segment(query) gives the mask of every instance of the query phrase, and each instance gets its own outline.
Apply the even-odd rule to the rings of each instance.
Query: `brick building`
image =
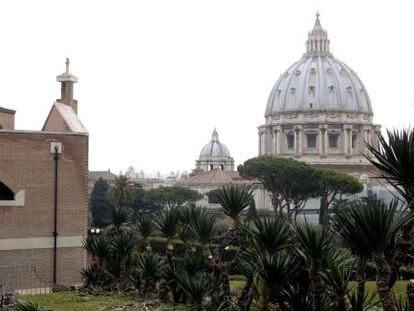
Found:
[[[78,79],[69,72],[69,61],[67,60],[65,73],[57,77],[57,81],[61,83],[61,97],[53,105],[41,131],[15,130],[14,125],[15,110],[0,108],[0,284],[9,282],[13,278],[23,278],[12,267],[30,267],[35,276],[25,276],[29,278],[37,278],[51,285],[56,284],[72,285],[81,283],[80,271],[86,261],[86,253],[82,246],[82,239],[87,231],[88,173],[88,132],[77,117],[77,101],[73,99],[73,87]],[[15,290],[34,285],[16,281]]]

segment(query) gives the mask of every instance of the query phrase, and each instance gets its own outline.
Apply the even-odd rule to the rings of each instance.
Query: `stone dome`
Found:
[[[200,153],[200,159],[203,158],[231,158],[229,150],[224,144],[219,141],[219,137],[217,132],[214,128],[211,141],[205,145],[202,149]]]
[[[373,114],[369,96],[362,82],[357,75],[351,68],[341,61],[333,57],[329,49],[329,40],[326,32],[321,26],[319,18],[319,14],[317,14],[314,28],[308,34],[308,39],[306,42],[306,52],[301,59],[289,67],[280,77],[275,84],[270,94],[267,105],[265,115],[269,116],[287,112],[302,111],[338,111],[364,113],[369,115]]]

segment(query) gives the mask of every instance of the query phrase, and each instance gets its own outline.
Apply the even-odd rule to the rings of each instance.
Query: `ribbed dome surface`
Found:
[[[318,15],[313,29],[308,35],[308,39],[306,43],[307,51],[301,59],[290,67],[280,77],[275,84],[269,97],[266,109],[266,116],[285,112],[303,110],[322,110],[345,111],[366,113],[372,115],[372,110],[370,100],[367,92],[363,84],[354,71],[344,63],[333,57],[329,50],[329,42],[326,31],[322,29],[319,19]]]
[[[216,157],[221,158],[226,157],[230,157],[230,153],[227,147],[219,141],[218,134],[216,130],[216,128],[213,132],[211,141],[203,147],[200,153],[200,158],[204,158],[209,157],[207,158]]]

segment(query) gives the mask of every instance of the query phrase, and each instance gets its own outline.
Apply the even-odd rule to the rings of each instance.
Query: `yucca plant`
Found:
[[[213,259],[213,278],[212,301],[212,309],[216,311],[221,304],[220,300],[224,302],[228,302],[231,300],[229,278],[228,274],[229,266],[223,266],[222,257],[224,251],[234,239],[240,226],[240,216],[251,203],[254,198],[252,190],[250,186],[236,186],[232,185],[230,186],[222,187],[215,193],[215,197],[225,215],[229,216],[233,221],[231,228],[224,234],[219,247],[214,250]],[[222,282],[222,294],[220,291],[220,286]]]
[[[411,211],[414,211],[414,129],[408,128],[409,129],[387,131],[387,138],[379,133],[379,145],[373,145],[367,144],[368,150],[372,153],[373,157],[367,156],[368,160],[380,171],[380,177],[384,178],[405,200]],[[414,221],[408,221],[402,226],[397,245],[396,251],[391,261],[389,277],[389,286],[393,286],[397,278],[399,268],[403,265],[407,258],[408,252],[412,244],[411,235],[414,225]]]
[[[135,265],[143,281],[143,289],[142,289],[144,296],[150,292],[155,290],[157,281],[159,280],[162,272],[164,268],[165,264],[164,260],[158,255],[153,253],[149,252],[142,254],[135,257]]]
[[[365,287],[366,277],[366,263],[372,256],[370,248],[366,246],[367,241],[361,238],[361,233],[355,230],[355,227],[348,223],[353,220],[348,215],[353,204],[352,201],[341,201],[336,204],[334,208],[334,213],[331,219],[332,226],[332,230],[339,238],[345,247],[350,250],[353,255],[357,258],[356,262],[357,269],[356,273],[357,289],[355,295],[356,300],[353,309],[355,311],[363,311],[364,305],[364,301],[366,301]]]
[[[385,255],[389,248],[390,244],[394,243],[397,234],[405,219],[397,212],[398,202],[396,201],[386,204],[377,200],[361,200],[357,201],[352,201],[348,203],[348,210],[343,214],[347,217],[341,217],[343,229],[359,236],[359,244],[366,248],[366,252],[370,253],[375,263],[377,270],[376,280],[378,293],[382,305],[385,311],[389,310],[391,311],[395,310],[395,305],[392,299],[391,288],[389,285],[389,277],[390,269],[387,261]]]
[[[246,281],[242,291],[238,299],[237,303],[239,307],[240,311],[249,311],[253,300],[256,288],[254,282],[255,273],[254,266],[249,263],[249,254],[242,254],[242,255],[235,268],[236,273],[245,277]]]
[[[350,290],[349,287],[349,283],[351,279],[353,263],[353,261],[349,253],[342,251],[335,251],[325,258],[324,269],[322,277],[328,287],[328,291],[327,289],[328,296],[332,302],[332,309],[338,311],[347,311],[346,299]]]
[[[118,270],[119,268],[119,277],[121,281],[126,282],[130,268],[133,263],[133,256],[136,249],[137,244],[137,240],[136,236],[132,233],[123,233],[112,237],[111,249],[112,253],[112,257],[117,258],[117,262],[119,265]]]
[[[190,214],[188,225],[192,234],[192,235],[197,242],[204,246],[211,242],[211,238],[212,239],[215,232],[216,217],[207,213],[207,211],[199,209],[199,212]]]
[[[310,286],[309,282],[303,281],[308,279],[308,273],[305,269],[299,268],[297,272],[298,273],[296,277],[290,280],[288,284],[278,293],[278,297],[279,305],[282,311],[294,311],[298,310],[305,311],[314,311],[313,306],[312,300],[312,296],[310,290]]]
[[[177,230],[179,223],[179,216],[177,211],[172,209],[170,209],[157,214],[155,221],[157,227],[164,237],[167,238],[167,255],[169,250],[173,249],[173,245],[172,242],[174,238],[175,238],[177,234]]]
[[[130,232],[132,231],[132,225],[130,221],[130,214],[128,210],[124,207],[118,206],[112,209],[111,219],[111,222],[103,231],[104,234],[110,236],[114,236],[118,234]]]
[[[216,193],[216,199],[225,215],[231,217],[237,226],[240,222],[240,216],[251,203],[253,199],[253,194],[252,190],[250,186],[232,186],[221,187]]]
[[[191,303],[195,311],[202,311],[203,309],[202,303],[204,298],[210,293],[211,289],[211,281],[209,275],[204,273],[196,275],[191,277],[184,271],[179,271],[181,272],[176,274],[176,278],[180,286],[186,293],[190,297]]]
[[[250,255],[250,263],[258,277],[264,283],[264,293],[262,309],[263,311],[267,311],[269,308],[269,303],[275,299],[277,293],[284,289],[289,284],[290,280],[295,279],[299,269],[299,261],[296,256],[293,255],[288,252],[283,251],[275,253],[270,253],[267,251],[255,252],[253,251]]]
[[[34,302],[28,301],[18,301],[15,306],[15,309],[13,310],[20,311],[41,311],[45,309],[41,308],[39,304]]]
[[[376,306],[380,303],[379,302],[376,291],[365,291],[365,292],[362,303],[362,309],[359,309],[359,299],[357,291],[352,289],[348,292],[347,297],[349,302],[351,306],[351,310],[354,311],[360,311],[358,310],[366,311],[371,310]]]
[[[142,240],[142,244],[146,250],[147,250],[151,249],[150,245],[148,241],[149,237],[155,232],[156,228],[155,221],[154,223],[153,217],[146,215],[145,216],[141,216],[137,218],[136,223],[135,225],[137,230],[140,235]]]
[[[405,129],[401,130],[387,130],[387,138],[380,134],[378,137],[379,139],[379,145],[367,145],[368,150],[372,153],[373,157],[368,157],[368,160],[379,170],[382,177],[400,193],[402,197],[404,197],[408,204],[411,204],[414,199],[414,129]]]
[[[303,223],[297,223],[295,226],[296,237],[298,245],[297,249],[300,256],[304,259],[308,266],[309,276],[313,298],[313,306],[315,310],[322,310],[323,302],[322,294],[325,288],[325,285],[322,278],[321,273],[323,266],[324,260],[331,250],[333,246],[332,243],[332,236],[329,230],[326,226],[315,225],[305,222]]]
[[[293,233],[290,225],[285,219],[277,218],[269,219],[256,218],[252,222],[248,230],[251,236],[253,242],[258,251],[264,250],[271,253],[280,251],[285,249],[291,246],[293,242]]]
[[[82,243],[85,248],[92,256],[94,261],[97,265],[99,269],[103,269],[104,260],[108,255],[110,251],[111,246],[109,237],[108,239],[105,235],[99,234],[101,235],[89,235],[83,239]]]

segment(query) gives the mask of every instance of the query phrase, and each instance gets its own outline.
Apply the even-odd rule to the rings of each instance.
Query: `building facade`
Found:
[[[81,284],[80,270],[86,265],[86,252],[82,245],[82,240],[87,233],[88,187],[88,132],[80,121],[77,115],[77,102],[73,97],[73,87],[78,79],[69,72],[69,62],[67,61],[65,73],[57,77],[57,81],[61,83],[61,97],[53,105],[41,131],[15,130],[14,125],[14,111],[0,108],[0,284],[11,286],[7,290],[22,290],[36,286],[71,285]],[[14,285],[9,284],[10,279],[14,280]],[[16,269],[25,266],[29,269]],[[30,275],[19,275],[23,273],[30,273]]]

